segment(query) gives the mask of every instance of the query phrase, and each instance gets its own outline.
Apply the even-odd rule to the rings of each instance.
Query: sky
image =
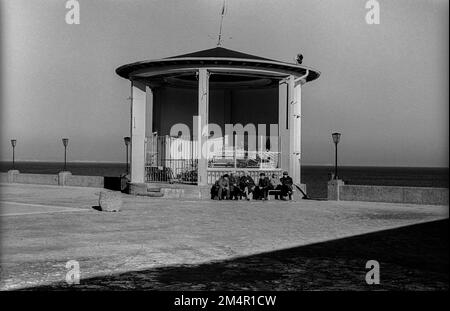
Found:
[[[304,86],[302,93],[302,165],[332,165],[334,160],[334,148],[331,137],[333,130],[343,133],[338,147],[340,165],[415,166],[448,167],[449,107],[449,41],[449,4],[447,0],[380,0],[380,24],[366,24],[365,0],[227,0],[227,10],[223,26],[223,47],[291,63],[299,52],[304,55],[303,64],[321,71],[320,78]],[[0,115],[1,121],[0,160],[7,161],[11,159],[10,139],[17,139],[16,160],[63,161],[62,137],[69,137],[68,161],[103,161],[120,162],[125,160],[123,137],[129,135],[129,108],[130,83],[115,74],[115,69],[123,64],[144,60],[161,58],[216,47],[222,0],[80,0],[80,25],[68,25],[65,21],[65,0],[0,0]]]

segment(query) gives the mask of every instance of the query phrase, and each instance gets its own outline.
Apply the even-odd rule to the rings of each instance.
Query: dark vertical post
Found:
[[[128,148],[130,144],[131,140],[131,138],[129,137],[124,137],[124,140],[126,148],[126,173],[128,176],[129,172],[129,157],[128,159],[129,154],[129,150]]]
[[[13,170],[15,170],[15,148],[13,145],[13,161],[12,162]]]
[[[338,179],[337,170],[337,143],[335,143],[335,179]]]
[[[12,153],[13,151],[12,163],[12,167],[14,171],[15,169],[15,148],[17,141],[16,139],[12,139],[11,141],[12,149],[13,147]]]
[[[129,172],[129,164],[128,160],[129,162],[128,157],[128,145],[126,145],[126,173],[128,176]]]
[[[65,150],[64,155],[64,171],[66,171],[66,152],[67,148],[68,147],[64,146]]]
[[[334,141],[335,147],[335,175],[334,179],[338,180],[337,167],[337,146],[340,140],[341,134],[339,133],[332,133],[333,143]]]
[[[64,152],[64,171],[66,171],[67,155],[67,147],[69,139],[67,138],[63,138],[62,140],[64,147],[65,151]]]

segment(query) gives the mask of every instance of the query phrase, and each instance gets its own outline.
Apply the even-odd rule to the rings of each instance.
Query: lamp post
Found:
[[[13,169],[14,171],[15,169],[15,148],[17,141],[16,139],[12,139],[11,142],[12,147],[13,151],[12,163]]]
[[[129,172],[129,167],[128,154],[129,154],[128,150],[129,144],[130,146],[131,138],[129,137],[124,137],[124,140],[126,148],[126,173],[128,176]]]
[[[67,147],[69,139],[67,138],[62,138],[62,140],[64,147],[65,150],[64,155],[64,171],[66,171],[66,161],[67,157],[66,156],[67,152],[65,151],[67,151]]]
[[[338,179],[337,170],[337,146],[340,140],[341,134],[342,133],[340,133],[334,132],[336,133],[332,133],[332,138],[335,145],[335,179]]]

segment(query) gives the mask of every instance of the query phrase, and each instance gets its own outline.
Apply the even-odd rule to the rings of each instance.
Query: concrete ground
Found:
[[[50,284],[64,284],[67,270],[66,261],[75,260],[80,263],[81,281],[80,288],[95,289],[113,288],[118,289],[142,288],[151,289],[213,289],[220,288],[192,282],[166,288],[162,281],[149,274],[133,274],[123,285],[116,276],[129,272],[149,271],[153,269],[177,267],[195,267],[220,261],[237,259],[292,248],[308,246],[314,243],[334,241],[340,239],[448,218],[448,206],[429,206],[360,202],[303,201],[297,202],[271,201],[200,201],[172,200],[130,196],[123,194],[124,205],[122,211],[115,213],[99,212],[91,207],[98,205],[98,194],[105,189],[92,188],[13,184],[2,184],[0,188],[1,254],[0,289],[5,290],[27,288],[37,289]],[[269,287],[265,285],[253,287],[251,283],[234,289],[287,289],[283,287]],[[364,283],[365,267],[361,262],[361,279],[356,279],[340,274],[340,278]],[[108,282],[89,282],[89,279],[111,277]],[[381,251],[376,254],[381,258],[366,258],[383,261],[383,256],[388,254]],[[333,255],[328,255],[328,263],[333,261]],[[195,273],[203,273],[198,268]]]

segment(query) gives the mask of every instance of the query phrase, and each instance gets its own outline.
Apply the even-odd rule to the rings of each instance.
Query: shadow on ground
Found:
[[[449,273],[448,220],[446,219],[347,238],[227,260],[196,265],[171,266],[154,268],[142,271],[132,271],[115,275],[82,279],[81,284],[72,286],[61,283],[25,289],[29,290],[127,290],[131,289],[152,290],[448,290]],[[366,269],[366,262],[373,259],[380,263],[380,285],[367,285],[365,281]]]

